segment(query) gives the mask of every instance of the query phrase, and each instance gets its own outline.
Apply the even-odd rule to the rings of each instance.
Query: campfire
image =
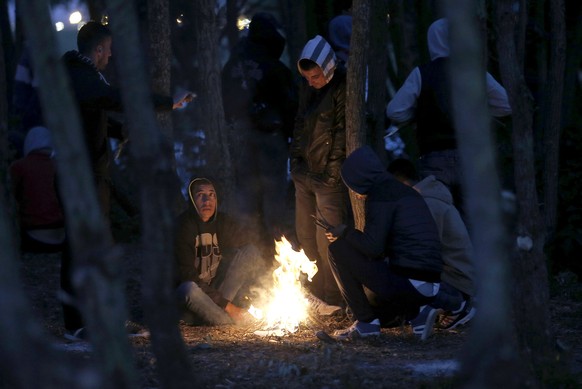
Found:
[[[278,268],[273,271],[273,286],[263,302],[257,302],[261,307],[250,306],[249,312],[256,318],[262,321],[263,327],[254,333],[261,336],[282,336],[286,334],[296,332],[299,328],[300,323],[305,322],[308,316],[308,303],[300,281],[301,272],[305,274],[310,282],[318,270],[315,262],[310,261],[303,251],[295,251],[285,237],[281,237],[281,241],[275,241],[276,253],[275,258],[279,264]]]

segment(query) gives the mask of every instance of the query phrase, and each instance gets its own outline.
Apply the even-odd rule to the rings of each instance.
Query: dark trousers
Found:
[[[330,268],[328,256],[328,250],[329,242],[325,235],[325,231],[321,228],[316,226],[311,215],[323,216],[331,225],[346,223],[349,204],[347,189],[343,183],[338,183],[337,185],[329,186],[313,178],[303,174],[293,174],[293,179],[295,186],[296,216],[295,220],[297,237],[300,245],[309,259],[316,262],[318,270],[309,288],[314,294],[328,303],[336,305],[344,305],[340,292]]]
[[[400,316],[409,319],[417,316],[419,307],[430,303],[435,297],[425,297],[417,291],[407,278],[393,273],[390,269],[387,261],[380,259],[370,259],[354,249],[348,242],[340,238],[329,246],[329,256],[331,268],[339,286],[342,294],[356,319],[360,321],[369,322],[378,317],[383,325],[387,325]]]

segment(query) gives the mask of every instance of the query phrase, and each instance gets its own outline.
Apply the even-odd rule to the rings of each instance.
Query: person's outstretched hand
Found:
[[[184,107],[194,99],[195,95],[194,93],[190,92],[186,92],[174,98],[174,100],[173,109],[177,109],[182,108]]]

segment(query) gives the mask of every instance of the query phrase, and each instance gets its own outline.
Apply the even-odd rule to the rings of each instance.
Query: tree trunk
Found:
[[[112,237],[99,206],[81,129],[81,124],[77,107],[74,101],[69,79],[56,50],[56,39],[47,6],[45,2],[19,1],[19,6],[28,17],[23,19],[33,58],[34,69],[39,81],[40,98],[47,125],[52,131],[57,153],[57,168],[59,179],[59,191],[62,197],[73,262],[73,286],[77,292],[76,303],[82,314],[93,345],[96,364],[103,374],[104,387],[119,388],[135,386],[136,377],[124,324],[127,315],[124,288],[121,275],[121,250],[113,244]]]
[[[200,114],[198,126],[204,131],[206,138],[206,148],[204,154],[206,161],[206,174],[212,174],[222,196],[223,211],[231,209],[236,205],[234,198],[235,194],[234,177],[232,173],[232,162],[229,150],[229,130],[226,124],[222,103],[221,88],[220,63],[218,56],[218,35],[215,11],[215,0],[199,0],[197,12],[193,12],[193,24],[196,28],[195,41],[195,52],[198,58],[198,72],[194,76],[201,92],[197,99]]]
[[[471,228],[478,282],[478,312],[471,329],[470,337],[462,353],[460,379],[461,387],[472,388],[489,388],[497,386],[517,389],[523,382],[519,367],[519,357],[512,328],[506,324],[510,322],[511,302],[509,284],[510,272],[505,240],[506,232],[503,225],[500,198],[500,184],[496,174],[494,149],[486,100],[482,43],[473,3],[457,0],[448,0],[446,10],[450,24],[449,30],[451,53],[451,94],[458,145],[462,162],[463,186]]]
[[[549,69],[546,86],[543,120],[544,144],[544,208],[546,232],[549,239],[555,235],[558,201],[558,181],[560,138],[562,123],[562,108],[564,85],[564,77],[566,58],[566,37],[564,9],[564,0],[555,0],[550,3],[550,48]]]
[[[294,69],[295,64],[307,39],[307,30],[305,14],[305,1],[287,0],[279,0],[282,17],[282,21],[286,35],[287,43],[287,49],[290,59],[291,69]]]
[[[0,263],[1,270],[0,276],[0,304],[0,345],[0,385],[4,388],[36,388],[40,387],[49,388],[96,388],[109,386],[101,381],[101,376],[92,368],[76,366],[52,345],[47,342],[48,337],[41,326],[36,320],[19,278],[19,259],[16,242],[11,230],[10,216],[6,211],[6,206],[4,199],[0,197]],[[79,380],[79,377],[92,377],[87,380]],[[0,185],[0,190],[5,191],[4,185]]]
[[[548,277],[544,253],[545,240],[543,222],[538,205],[533,146],[533,99],[526,85],[519,66],[520,60],[517,56],[514,34],[517,21],[513,10],[514,2],[510,0],[499,0],[496,9],[496,21],[499,36],[505,38],[497,40],[499,57],[503,59],[500,63],[500,67],[503,84],[507,89],[513,117],[513,129],[512,140],[515,164],[515,182],[517,206],[518,213],[516,223],[517,242],[514,261],[514,317],[520,350],[530,369],[543,379],[553,367],[550,326]]]
[[[108,5],[116,13],[110,24],[116,40],[115,54],[118,58],[117,64],[122,86],[121,90],[133,145],[132,152],[136,161],[137,176],[141,177],[142,239],[144,253],[144,262],[143,291],[145,317],[151,331],[151,339],[162,386],[170,388],[189,388],[196,385],[184,343],[177,325],[179,317],[172,287],[173,240],[172,229],[174,219],[169,205],[173,199],[172,182],[175,175],[172,160],[164,149],[160,128],[156,119],[148,86],[149,82],[145,70],[143,56],[140,49],[137,27],[138,23],[132,2],[121,0],[109,0]]]
[[[386,153],[384,140],[386,99],[387,92],[386,83],[388,64],[388,0],[380,0],[372,2],[372,7],[370,23],[370,53],[369,58],[374,58],[368,62],[367,96],[368,126],[370,143],[380,157],[382,161],[386,162]]]
[[[366,121],[365,88],[370,36],[369,26],[370,16],[370,0],[355,0],[352,9],[353,20],[352,35],[350,43],[350,54],[347,72],[346,103],[346,150],[348,155],[356,149],[366,144]],[[356,199],[354,195],[350,190],[350,195],[356,228],[363,230],[365,224],[364,201]]]

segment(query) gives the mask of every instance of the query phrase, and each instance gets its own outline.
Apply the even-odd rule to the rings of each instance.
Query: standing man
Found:
[[[410,320],[418,314],[420,307],[432,303],[439,289],[442,269],[441,246],[436,225],[424,200],[418,192],[395,179],[385,168],[371,147],[364,146],[351,153],[341,169],[342,178],[348,187],[365,200],[365,227],[363,232],[344,225],[329,226],[327,236],[333,243],[329,247],[332,268],[343,295],[356,320],[351,327],[335,332],[339,339],[380,335],[381,325],[389,325],[402,316]]]
[[[260,12],[253,16],[248,31],[248,36],[241,39],[233,49],[230,57],[222,71],[222,91],[225,115],[233,131],[233,146],[231,151],[234,158],[234,169],[237,188],[238,212],[251,223],[250,228],[256,228],[263,241],[263,251],[272,257],[275,253],[274,241],[280,239],[286,228],[284,224],[286,207],[284,200],[287,196],[288,180],[288,145],[293,129],[293,123],[297,107],[297,94],[291,71],[280,59],[284,49],[286,41],[279,31],[279,23],[270,13]]]
[[[440,19],[432,23],[427,32],[428,49],[432,62],[413,69],[401,87],[387,106],[386,114],[396,128],[412,121],[416,122],[416,137],[420,156],[419,163],[419,172],[422,178],[432,175],[447,186],[451,192],[455,205],[464,217],[461,184],[461,170],[453,119],[454,113],[450,99],[449,64],[449,37],[448,20]],[[506,91],[489,73],[484,73],[488,103],[491,115],[497,117],[509,116],[511,112]]]
[[[329,243],[322,228],[315,226],[312,215],[324,218],[329,223],[335,225],[346,222],[349,201],[346,188],[341,179],[340,168],[346,157],[345,111],[346,86],[345,69],[337,66],[336,55],[328,43],[319,35],[306,43],[298,62],[298,70],[305,80],[300,91],[298,112],[296,117],[293,138],[290,150],[292,178],[295,186],[296,206],[296,231],[299,242],[308,257],[317,263],[318,271],[313,280],[312,292],[325,303],[337,306],[345,305],[329,267],[328,252]]]
[[[120,123],[108,118],[107,111],[121,112],[123,108],[120,91],[109,84],[101,72],[105,70],[111,56],[112,34],[108,27],[94,21],[89,21],[79,31],[77,35],[77,42],[78,50],[67,51],[62,57],[69,75],[80,113],[85,141],[97,190],[98,199],[105,218],[109,222],[111,182],[109,168],[112,153],[108,137],[124,139]],[[80,316],[75,307],[65,304],[63,308],[67,333],[70,339],[85,338],[84,330]],[[61,271],[61,287],[67,294],[74,295],[70,279],[71,265],[70,253],[65,249]],[[154,96],[154,106],[160,110],[170,110],[181,107],[193,97],[188,94],[174,103],[171,97],[163,96]]]

